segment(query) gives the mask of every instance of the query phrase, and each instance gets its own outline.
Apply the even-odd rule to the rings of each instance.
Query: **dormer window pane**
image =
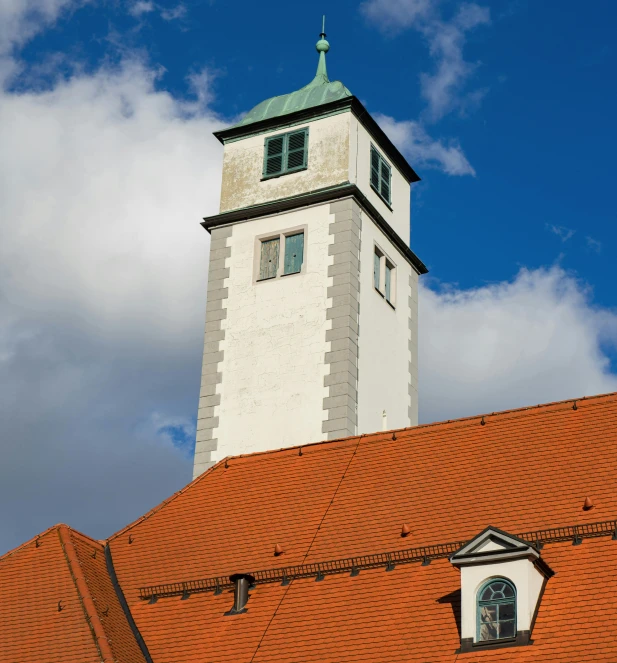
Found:
[[[514,637],[516,633],[516,601],[514,588],[509,582],[502,580],[494,580],[480,590],[478,604],[478,641],[488,641]]]

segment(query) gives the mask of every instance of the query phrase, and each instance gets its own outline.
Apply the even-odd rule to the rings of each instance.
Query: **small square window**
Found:
[[[385,160],[375,147],[371,145],[371,186],[389,206],[391,203],[391,167]]]
[[[304,248],[305,232],[303,231],[285,232],[281,233],[277,236],[259,240],[259,263],[257,281],[263,281],[273,279],[282,276],[301,273],[304,261]]]
[[[373,276],[374,286],[381,296],[394,308],[395,304],[396,282],[396,270],[395,266],[376,245],[374,252]]]
[[[263,178],[277,177],[285,174],[302,170],[307,167],[308,151],[308,127],[291,132],[265,138],[264,155]]]

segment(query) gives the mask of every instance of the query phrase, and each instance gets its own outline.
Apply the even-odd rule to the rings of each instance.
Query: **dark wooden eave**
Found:
[[[405,158],[394,145],[361,103],[354,95],[343,99],[276,117],[266,119],[243,126],[238,126],[214,132],[214,134],[221,143],[246,137],[266,131],[293,125],[333,113],[349,109],[363,125],[409,183],[419,182],[420,178]]]
[[[424,264],[407,245],[357,186],[348,182],[343,184],[269,202],[223,213],[204,218],[201,224],[209,232],[215,227],[247,221],[256,218],[280,213],[307,206],[341,199],[347,197],[353,197],[420,275],[429,272]]]

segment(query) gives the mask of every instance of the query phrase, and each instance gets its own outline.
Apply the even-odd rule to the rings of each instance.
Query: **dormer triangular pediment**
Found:
[[[456,566],[478,563],[495,562],[503,560],[523,557],[538,558],[540,553],[533,545],[515,536],[494,527],[489,526],[459,549],[449,560]]]

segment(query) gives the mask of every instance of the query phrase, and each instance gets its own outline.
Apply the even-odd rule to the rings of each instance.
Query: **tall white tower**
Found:
[[[226,456],[284,447],[417,424],[417,282],[426,269],[410,248],[410,184],[420,179],[366,110],[341,82],[328,80],[325,56],[330,47],[323,32],[317,44],[319,63],[315,79],[301,90],[261,102],[238,124],[215,134],[224,146],[224,155],[220,214],[204,219],[203,226],[211,233],[205,339],[194,465],[195,476]]]

